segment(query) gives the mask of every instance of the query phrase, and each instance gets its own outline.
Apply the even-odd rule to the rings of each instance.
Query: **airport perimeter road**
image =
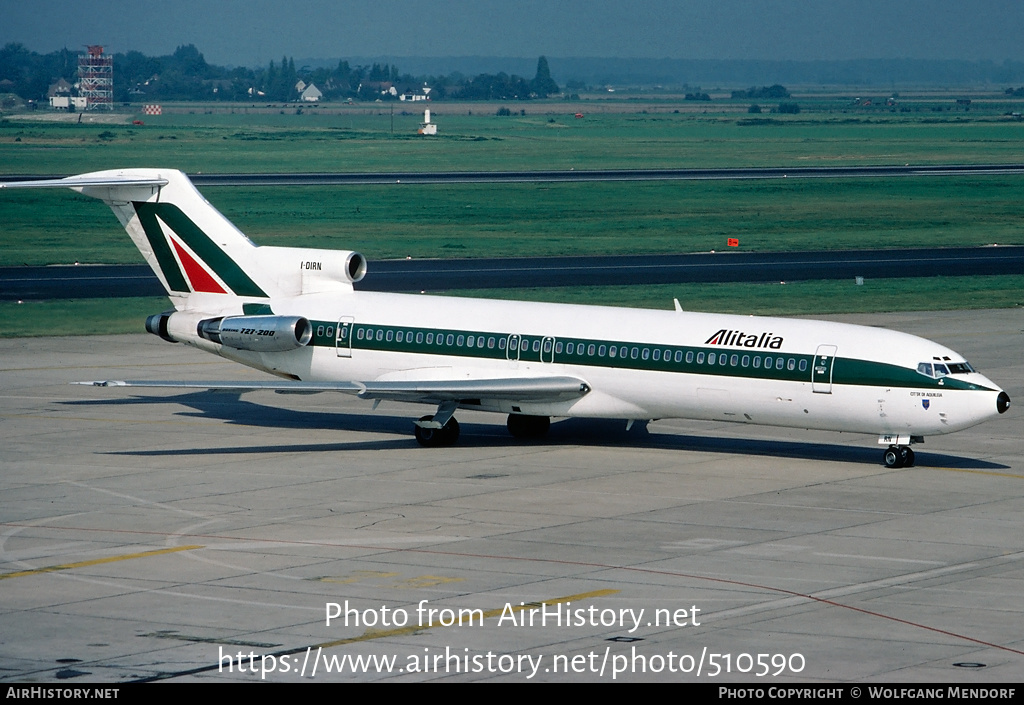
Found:
[[[989,423],[951,435],[925,438],[914,468],[886,469],[875,437],[666,419],[626,433],[620,421],[558,420],[544,443],[513,440],[501,415],[458,412],[463,431],[457,447],[424,449],[414,441],[412,421],[433,408],[386,402],[379,406],[342,394],[297,395],[77,386],[68,382],[95,379],[257,379],[263,375],[213,355],[143,335],[0,339],[0,681],[27,685],[138,681],[347,682],[499,681],[504,682],[698,682],[768,688],[850,683],[1019,684],[1024,670],[1024,446],[1021,404]],[[919,334],[959,350],[1018,401],[1024,392],[1019,309],[831,317]]]
[[[868,278],[1012,274],[1024,273],[1024,247],[968,248],[767,253],[724,252],[708,254],[484,259],[442,259],[370,261],[366,278],[356,285],[356,289],[378,291],[437,291],[502,287],[588,286],[700,282],[785,281],[852,278],[860,275]],[[163,295],[163,289],[147,265],[94,265],[80,266],[0,268],[0,300],[39,300],[69,298],[94,298]]]
[[[546,182],[693,180],[885,177],[1024,174],[1024,164],[945,165],[739,168],[697,169],[692,168],[668,169],[570,170],[446,172],[328,173],[228,174],[190,174],[189,178],[197,187],[216,186],[280,186],[461,183],[523,183]],[[66,174],[52,175],[11,175],[0,177],[0,183],[7,181],[63,178]]]

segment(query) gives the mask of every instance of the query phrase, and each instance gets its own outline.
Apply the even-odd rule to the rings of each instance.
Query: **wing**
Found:
[[[137,387],[243,391],[266,390],[307,393],[332,391],[353,394],[364,399],[384,399],[435,404],[473,400],[536,401],[564,401],[584,396],[592,389],[584,380],[569,376],[549,376],[545,377],[525,377],[470,380],[402,380],[339,382],[264,381],[242,382],[220,381],[104,381],[81,382],[77,384],[106,387]]]

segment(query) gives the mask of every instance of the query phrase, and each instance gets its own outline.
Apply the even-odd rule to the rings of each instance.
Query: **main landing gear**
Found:
[[[892,445],[884,452],[883,462],[886,467],[890,468],[913,467],[915,460],[915,456],[913,450],[907,446]]]
[[[423,447],[442,447],[455,445],[460,434],[459,422],[453,416],[454,408],[448,409],[442,405],[437,414],[424,416],[415,422],[415,438]],[[550,429],[550,417],[518,414],[509,414],[507,424],[508,432],[514,437],[520,439],[535,439],[543,437]]]
[[[507,421],[507,428],[509,432],[513,437],[521,439],[535,439],[540,438],[546,435],[550,427],[550,417],[544,416],[534,416],[519,414],[509,414]]]
[[[439,428],[427,427],[420,424],[433,422],[434,416],[429,415],[421,418],[415,425],[415,438],[423,447],[434,447],[453,446],[457,441],[460,434],[459,422],[452,416]]]

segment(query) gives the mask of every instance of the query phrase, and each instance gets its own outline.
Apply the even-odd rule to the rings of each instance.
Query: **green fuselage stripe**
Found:
[[[811,383],[815,354],[790,354],[781,350],[711,345],[685,346],[594,339],[566,338],[462,330],[364,324],[352,324],[344,331],[351,341],[337,340],[337,322],[313,321],[314,335],[311,346],[348,348],[355,356],[360,350],[489,359],[496,361],[512,360],[622,369],[643,370]],[[832,360],[831,384],[947,390],[982,388],[948,376],[939,380],[920,374],[916,370],[881,362],[838,357]],[[830,382],[827,374],[813,381],[826,385]],[[515,340],[516,350],[508,351]]]

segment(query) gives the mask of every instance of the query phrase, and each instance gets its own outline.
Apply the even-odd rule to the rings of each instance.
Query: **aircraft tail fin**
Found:
[[[276,296],[352,289],[352,282],[360,280],[365,272],[365,260],[355,252],[274,247],[258,247],[202,196],[184,173],[176,170],[148,169],[124,169],[89,173],[62,179],[9,183],[2,187],[37,188],[65,187],[104,201],[114,212],[162,284],[177,309],[197,309],[211,312],[238,308],[241,303],[263,303]]]

